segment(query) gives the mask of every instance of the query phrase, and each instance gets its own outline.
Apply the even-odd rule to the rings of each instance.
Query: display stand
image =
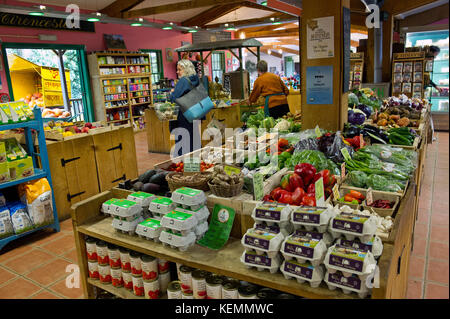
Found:
[[[46,177],[52,190],[52,200],[53,216],[54,220],[51,224],[36,228],[18,235],[13,235],[0,240],[0,250],[8,243],[12,241],[45,228],[53,228],[57,233],[60,230],[59,223],[55,201],[48,157],[45,137],[41,112],[39,108],[33,108],[34,120],[14,124],[0,125],[0,130],[9,130],[23,128],[29,155],[32,157],[34,170],[34,175],[24,178],[0,184],[0,190],[10,187],[16,186],[23,183]],[[35,152],[33,142],[32,131],[34,129],[37,133],[37,138],[39,146],[39,152]],[[38,160],[40,160],[41,168],[38,167]]]
[[[415,97],[418,98],[424,98],[425,92],[424,93],[425,61],[425,52],[407,52],[405,53],[395,53],[394,55],[392,67],[392,95],[397,96],[403,94],[411,98]]]
[[[356,53],[351,53],[350,58],[350,73],[349,88],[350,90],[355,89],[360,89],[363,81],[364,72],[364,54],[363,52],[360,52]]]

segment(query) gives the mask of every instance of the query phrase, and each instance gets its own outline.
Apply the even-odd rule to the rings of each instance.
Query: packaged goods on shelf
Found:
[[[28,231],[34,228],[34,225],[27,211],[27,206],[20,202],[10,202],[12,203],[7,203],[7,207],[10,213],[11,219],[15,234],[20,234]]]
[[[177,204],[173,202],[170,198],[164,197],[159,197],[155,199],[154,199],[150,202],[149,209],[150,212],[152,213],[154,218],[159,219],[160,219],[165,215],[172,211],[176,208]]]
[[[6,206],[2,206],[1,208],[0,206],[0,239],[5,238],[14,234],[14,229],[11,218],[10,213],[7,207]]]
[[[357,293],[360,298],[365,298],[371,293],[371,289],[367,288],[365,281],[360,279],[357,275],[353,275],[349,277],[343,275],[343,273],[338,271],[333,273],[327,271],[325,275],[324,280],[328,286],[329,290],[334,290],[337,288],[341,288],[345,294],[349,294],[353,292]]]
[[[354,248],[360,250],[372,252],[372,253],[376,259],[377,258],[381,256],[383,249],[383,245],[382,241],[379,236],[375,236],[367,242],[362,242],[358,239],[352,240],[347,240],[343,238],[339,238],[336,240],[336,244],[346,247],[350,248]]]
[[[143,221],[143,217],[141,216],[135,216],[136,219],[132,221],[124,221],[117,218],[117,217],[113,219],[112,226],[114,228],[124,233],[128,233],[129,235],[133,235],[135,232],[137,225]]]
[[[375,234],[377,230],[377,222],[375,217],[371,216],[359,215],[351,213],[340,212],[340,213],[331,219],[330,226],[330,232],[334,238],[338,238],[339,236],[344,235],[347,240],[354,240],[354,238],[360,238],[364,242],[369,241]]]
[[[282,244],[281,248],[281,252],[284,258],[289,261],[293,259],[300,263],[310,262],[313,266],[317,266],[321,264],[324,258],[327,251],[327,246],[324,241],[304,236],[300,236],[293,234],[286,238]]]
[[[291,215],[291,221],[297,229],[304,227],[306,230],[311,231],[315,230],[321,233],[327,232],[329,222],[337,213],[335,209],[331,206],[327,207],[300,207],[295,210]]]
[[[6,161],[0,162],[0,183],[8,181],[18,180],[27,177],[32,176],[34,172],[33,160],[32,159],[18,142],[15,138],[8,138],[0,141],[0,152],[4,151],[2,145],[4,145],[5,151],[0,157],[4,158],[6,152]]]
[[[157,243],[160,242],[159,237],[161,233],[162,229],[161,225],[160,224],[160,220],[155,219],[151,218],[148,218],[137,225],[136,230],[135,229],[136,234],[143,238],[157,242]]]
[[[272,223],[280,226],[278,227],[283,227],[290,222],[290,216],[293,210],[291,206],[280,205],[268,203],[264,203],[264,204],[256,206],[252,213],[252,218],[256,221],[266,222],[270,227]]]
[[[159,239],[163,244],[164,245],[169,245],[170,247],[179,249],[181,251],[185,251],[190,247],[194,245],[197,239],[197,237],[193,231],[188,233],[184,235],[179,233],[175,233],[174,231],[170,230],[163,230],[160,235]]]
[[[49,183],[46,177],[38,180],[32,181],[19,185],[19,194],[21,198],[22,203],[27,205],[29,215],[35,227],[39,227],[53,223],[54,219],[52,203],[52,191]]]
[[[268,257],[266,254],[262,255],[258,254],[255,252],[248,251],[244,251],[241,257],[241,261],[247,268],[251,268],[255,267],[259,271],[269,270],[273,274],[277,272],[281,263],[279,253],[273,258]]]
[[[306,281],[310,283],[311,287],[316,288],[320,285],[324,277],[324,270],[322,265],[318,265],[314,266],[309,263],[303,263],[293,260],[285,260],[280,267],[280,270],[283,274],[286,279],[295,278],[299,283],[303,283]]]
[[[194,189],[185,187],[182,187],[173,192],[171,198],[173,202],[183,205],[184,208],[188,208],[192,210],[195,210],[202,207],[206,202],[207,199],[205,193],[201,190]]]
[[[152,200],[156,199],[157,197],[155,195],[143,192],[136,192],[129,195],[128,195],[127,199],[135,202],[140,205],[142,209],[147,209],[149,206]]]
[[[275,258],[278,254],[282,243],[284,239],[284,235],[280,232],[278,233],[272,232],[268,229],[260,229],[250,228],[243,237],[241,241],[242,245],[248,250],[255,250],[258,255],[262,255],[266,254],[270,258]]]
[[[328,232],[324,233],[317,232],[313,231],[308,231],[305,229],[298,229],[293,233],[296,235],[318,240],[323,240],[323,241],[327,246],[328,247],[332,245],[334,240],[330,234]]]

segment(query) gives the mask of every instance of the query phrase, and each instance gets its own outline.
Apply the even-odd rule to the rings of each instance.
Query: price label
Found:
[[[316,206],[319,207],[324,207],[325,205],[325,199],[324,190],[323,177],[320,178],[320,179],[315,182],[315,190]]]
[[[369,206],[373,204],[373,192],[372,188],[370,188],[367,190],[366,199],[366,204]]]
[[[318,138],[322,136],[320,129],[318,125],[316,125],[315,129],[315,133],[317,137]]]
[[[341,149],[341,152],[344,157],[344,159],[350,161],[351,159],[350,155],[349,154],[348,149],[344,147],[344,148]]]
[[[226,165],[225,164],[224,169],[225,173],[230,176],[232,176],[234,174],[239,175],[241,171],[239,168],[234,167]]]
[[[345,162],[344,161],[341,165],[341,183],[344,179],[346,174]]]
[[[253,185],[254,195],[254,199],[258,201],[263,199],[262,198],[264,197],[263,180],[263,175],[259,173],[255,173],[253,177]]]
[[[364,139],[362,134],[360,134],[360,148],[363,148],[365,145]]]
[[[339,189],[338,191],[338,186],[339,185],[335,184],[332,189],[334,197],[335,200],[339,200],[340,196]]]
[[[184,159],[184,172],[187,173],[191,173],[200,172],[200,158],[190,157],[188,157]]]

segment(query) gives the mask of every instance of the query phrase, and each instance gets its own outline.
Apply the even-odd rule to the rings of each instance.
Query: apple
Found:
[[[75,129],[75,133],[82,133],[81,128],[80,130],[77,126]]]
[[[82,133],[88,133],[89,132],[89,128],[85,127],[84,126],[81,130]]]
[[[92,123],[85,123],[85,127],[92,128]]]

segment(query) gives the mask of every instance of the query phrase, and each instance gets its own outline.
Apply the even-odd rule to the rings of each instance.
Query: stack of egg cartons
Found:
[[[102,204],[102,208],[103,212],[112,216],[113,220],[112,225],[115,229],[131,235],[134,234],[136,227],[139,223],[143,221],[142,212],[142,208],[137,202],[126,199],[111,199]]]
[[[383,247],[381,240],[378,236],[374,236],[377,230],[377,221],[375,217],[368,215],[355,214],[350,212],[340,212],[330,220],[329,231],[336,240],[334,245],[329,248],[325,257],[324,261],[327,271],[324,279],[330,289],[341,288],[347,294],[355,291],[362,299],[371,293],[371,287],[370,280],[376,269],[377,263],[376,258],[381,255]]]
[[[299,283],[308,282],[313,287],[318,287],[323,280],[325,272],[322,265],[327,249],[332,243],[332,239],[331,235],[327,233],[329,221],[336,214],[336,210],[332,206],[324,207],[311,207],[301,206],[294,209],[291,215],[291,222],[296,230],[284,240],[281,246],[281,252],[285,260],[281,265],[280,270],[287,279],[292,278],[296,279]]]
[[[174,210],[168,213],[161,218],[161,226],[163,227],[159,239],[164,244],[184,251],[191,246],[207,232],[208,228],[207,220],[209,216],[209,211],[206,206],[206,194],[201,190],[182,187],[173,192],[171,199],[177,206]]]
[[[152,216],[149,213],[149,206],[152,200],[156,199],[157,197],[158,196],[149,193],[143,192],[136,192],[129,195],[128,195],[127,199],[133,201],[137,203],[141,206],[142,212],[142,216],[145,220],[146,219]]]
[[[245,264],[248,268],[256,267],[258,271],[268,270],[272,273],[277,272],[281,262],[280,253],[279,255],[281,245],[286,236],[293,230],[289,220],[293,209],[289,206],[273,204],[274,203],[263,203],[255,207],[252,213],[252,217],[255,222],[253,228],[249,229],[243,237],[241,242],[245,249],[241,257],[241,262]]]
[[[151,216],[142,222],[137,225],[136,232],[139,236],[159,243],[159,238],[162,230],[161,223],[161,218],[165,215],[173,210],[177,205],[170,199],[166,197],[154,197],[150,202],[147,210]]]

